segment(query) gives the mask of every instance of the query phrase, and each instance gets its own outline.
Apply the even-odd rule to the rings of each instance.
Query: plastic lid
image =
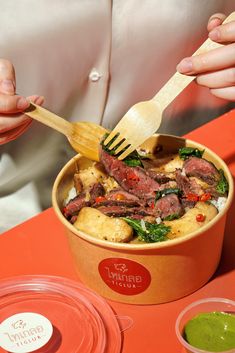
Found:
[[[0,281],[0,352],[26,353],[30,352],[43,353],[119,353],[121,348],[121,333],[117,319],[107,302],[101,297],[81,284],[64,278],[52,276],[21,276]]]

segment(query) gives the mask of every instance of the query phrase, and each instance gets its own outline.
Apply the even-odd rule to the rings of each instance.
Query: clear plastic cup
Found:
[[[200,349],[193,346],[188,343],[184,338],[184,329],[187,322],[196,316],[201,313],[215,312],[223,312],[235,315],[235,301],[229,299],[223,298],[218,298],[207,298],[196,301],[187,306],[179,315],[176,321],[175,328],[177,337],[184,348],[185,348],[186,352],[193,353],[213,353],[215,352]],[[218,352],[219,353],[235,353],[235,347],[229,350]]]

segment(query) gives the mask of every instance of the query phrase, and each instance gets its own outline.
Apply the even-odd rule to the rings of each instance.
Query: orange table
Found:
[[[144,306],[122,304],[108,301],[118,315],[130,316],[134,322],[133,326],[124,333],[122,353],[151,353],[155,352],[164,353],[181,353],[183,350],[177,340],[174,329],[175,321],[178,314],[184,307],[193,301],[201,298],[214,296],[225,297],[235,300],[235,200],[229,212],[226,226],[224,246],[221,262],[216,274],[205,286],[189,296],[167,304]],[[78,280],[69,250],[63,227],[57,219],[51,208],[39,215],[5,233],[0,236],[0,278],[24,274],[46,274],[62,276]],[[219,118],[189,133],[187,137],[208,146],[224,159],[229,166],[235,179],[235,145],[234,141],[235,127],[235,109]]]

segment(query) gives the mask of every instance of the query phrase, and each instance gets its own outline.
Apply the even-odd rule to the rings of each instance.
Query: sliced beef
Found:
[[[167,164],[168,163],[172,160],[173,160],[175,156],[171,154],[165,155],[167,154],[160,155],[160,154],[155,156],[155,159],[142,159],[141,161],[145,169],[158,168],[159,168],[163,165]]]
[[[101,206],[97,208],[99,211],[108,216],[113,217],[128,217],[134,214],[133,208],[128,208],[116,205],[112,206]]]
[[[194,157],[189,157],[184,163],[183,167],[187,176],[194,176],[204,181],[210,185],[212,185],[218,182],[220,178],[220,175],[214,164],[202,158]]]
[[[86,200],[86,194],[84,193],[82,193],[77,196],[69,201],[67,205],[64,207],[63,212],[64,216],[69,219],[70,218],[75,215],[77,215],[81,208],[88,206],[90,206],[91,202]]]
[[[176,180],[178,188],[182,191],[182,196],[185,197],[189,194],[193,194],[198,195],[201,193],[202,193],[202,189],[200,185],[194,180],[190,179],[186,176],[184,175],[182,175],[182,171],[181,169],[177,169],[175,173],[176,177]]]
[[[101,161],[105,167],[108,174],[114,178],[123,189],[133,194],[142,199],[148,198],[154,195],[157,190],[159,190],[159,183],[147,175],[146,171],[142,168],[138,167],[128,167],[125,163],[110,155],[101,148],[100,157]]]
[[[159,212],[159,216],[163,219],[171,215],[176,215],[181,216],[184,212],[184,210],[177,195],[172,193],[165,196],[156,201],[155,206],[154,208]]]
[[[96,208],[103,213],[108,216],[115,217],[129,217],[138,216],[142,218],[146,216],[158,216],[157,210],[155,210],[155,211],[150,208],[146,207],[147,208],[141,207],[125,207],[121,205],[118,205],[114,206],[103,206]]]
[[[189,209],[193,208],[196,204],[196,201],[187,200],[186,198],[182,198],[181,201],[181,203],[184,209],[188,208]]]
[[[166,183],[172,179],[166,174],[161,172],[159,172],[149,169],[147,170],[146,171],[147,175],[149,176],[160,184]]]
[[[102,201],[94,203],[92,206],[92,207],[97,208],[99,208],[103,206],[106,207],[110,207],[117,206],[125,208],[137,207],[140,206],[139,203],[133,200],[109,200],[107,199]]]
[[[71,217],[70,222],[70,223],[74,224],[77,219],[78,215],[75,215]]]
[[[166,189],[168,189],[177,188],[177,184],[175,180],[171,180],[165,183],[160,185],[159,190],[162,191]]]
[[[139,202],[141,202],[141,200],[136,196],[120,188],[117,188],[111,191],[107,194],[106,193],[106,198],[112,200],[117,200],[117,198],[121,195],[122,195],[124,200],[131,200]]]
[[[105,194],[105,190],[102,184],[98,182],[98,183],[93,184],[89,192],[90,194],[90,202],[91,204],[95,203],[97,197],[102,196],[106,195]]]

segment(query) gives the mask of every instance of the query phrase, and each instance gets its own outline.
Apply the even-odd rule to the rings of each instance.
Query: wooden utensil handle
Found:
[[[69,122],[60,117],[44,108],[35,104],[31,102],[29,107],[23,113],[38,121],[54,129],[67,136],[70,136],[72,132],[73,128],[72,124]]]
[[[151,100],[157,100],[163,110],[183,91],[185,87],[191,83],[195,78],[195,76],[187,76],[180,73],[176,72],[160,90]],[[211,50],[224,46],[223,45],[215,42],[208,38],[195,52],[192,56],[208,52]],[[235,12],[233,12],[224,20],[223,24],[233,21],[235,21]]]

